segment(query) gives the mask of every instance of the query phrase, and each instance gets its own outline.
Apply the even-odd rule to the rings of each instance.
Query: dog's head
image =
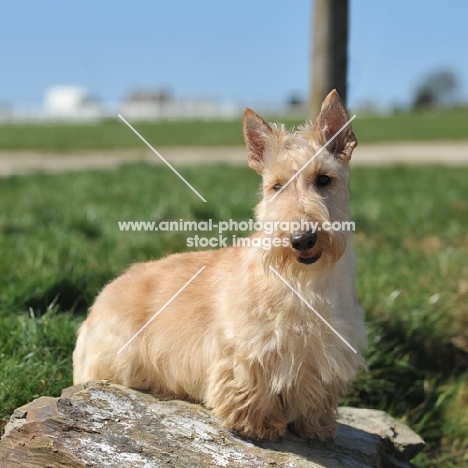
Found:
[[[323,267],[337,261],[343,254],[350,239],[349,221],[348,163],[357,142],[349,122],[349,115],[337,92],[333,90],[323,102],[320,114],[314,122],[303,126],[294,132],[287,132],[283,126],[271,125],[250,109],[246,109],[243,119],[243,130],[248,152],[248,165],[262,175],[262,199],[256,208],[256,220],[274,229],[263,235],[282,239],[281,247],[273,247],[269,252],[270,257],[280,263],[287,262],[306,268]]]

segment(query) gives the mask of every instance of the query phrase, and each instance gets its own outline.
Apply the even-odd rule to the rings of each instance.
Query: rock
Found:
[[[328,468],[411,467],[409,460],[424,447],[424,441],[408,428],[381,411],[340,407],[339,427],[335,441],[331,444],[309,443],[289,433],[282,443],[257,442],[245,440],[221,427],[218,420],[200,406],[180,401],[162,401],[150,395],[135,391],[119,385],[98,381],[65,389],[60,398],[41,397],[15,411],[0,444],[0,467],[5,468],[69,468],[114,467],[125,468],[188,467],[241,467]]]

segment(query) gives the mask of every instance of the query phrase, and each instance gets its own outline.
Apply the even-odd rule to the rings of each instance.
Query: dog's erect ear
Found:
[[[269,124],[261,117],[249,108],[246,108],[243,117],[243,132],[244,138],[248,151],[248,162],[249,166],[261,175],[264,167],[264,158],[266,149],[268,142],[273,142],[273,131]]]
[[[332,90],[326,97],[322,105],[320,113],[315,122],[314,128],[319,131],[322,138],[322,145],[335,136],[334,135],[349,121],[349,116],[344,104],[336,90]],[[351,158],[352,151],[358,144],[350,123],[327,145],[327,150],[339,159],[347,161]]]

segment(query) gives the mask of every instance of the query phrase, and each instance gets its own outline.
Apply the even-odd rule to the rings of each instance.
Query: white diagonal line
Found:
[[[304,302],[323,322],[343,341],[353,352],[357,354],[357,352],[340,333],[331,326],[304,297],[291,286],[275,269],[274,267],[270,266],[268,267],[282,280],[284,284]]]
[[[281,188],[281,189],[272,196],[268,201],[269,203],[273,200],[303,171],[307,165],[319,155],[328,145],[331,142],[342,132],[344,128],[350,124],[356,117],[356,115],[354,115],[326,142],[326,143],[298,170]]]
[[[137,331],[132,337],[132,338],[125,343],[119,350],[116,354],[120,354],[139,334],[159,315],[178,295],[206,268],[206,266],[204,266],[198,270],[196,274],[189,279],[166,303]]]
[[[148,142],[121,114],[118,114],[118,116],[137,136],[157,155],[176,175],[196,194],[199,198],[205,202],[207,202],[205,198],[181,175],[158,151],[151,146]]]

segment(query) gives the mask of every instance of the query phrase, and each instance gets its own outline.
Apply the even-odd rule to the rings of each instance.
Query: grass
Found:
[[[158,220],[249,219],[260,178],[250,169],[222,166],[185,168],[181,172],[209,202],[203,203],[167,169],[139,164],[104,172],[89,172],[55,175],[36,175],[4,179],[0,185],[0,284],[0,419],[6,419],[16,407],[40,395],[59,395],[62,388],[71,385],[71,359],[76,329],[100,288],[132,262],[156,258],[174,251],[187,250],[183,233],[119,232],[116,221],[135,220]],[[359,168],[353,169],[351,182],[353,219],[356,223],[357,285],[358,297],[367,314],[370,344],[367,359],[370,369],[353,384],[347,404],[383,409],[405,422],[426,439],[429,447],[415,460],[419,467],[455,467],[468,465],[468,237],[468,168],[420,167]]]
[[[141,148],[142,142],[117,118],[93,124],[56,124],[0,125],[0,151],[15,151],[22,150],[60,152],[91,150],[106,150],[136,148]],[[361,143],[367,143],[424,140],[466,140],[468,136],[468,109],[418,112],[384,117],[358,117],[353,124]],[[141,122],[135,123],[136,128],[149,142],[158,147],[173,146],[228,146],[243,145],[240,119],[227,121],[216,120]],[[289,127],[299,125],[302,121],[290,120],[286,122]]]

